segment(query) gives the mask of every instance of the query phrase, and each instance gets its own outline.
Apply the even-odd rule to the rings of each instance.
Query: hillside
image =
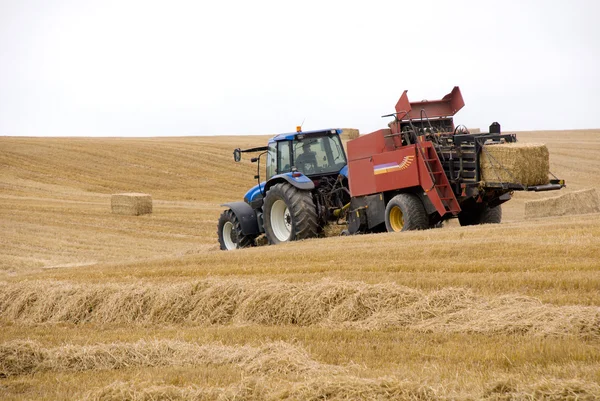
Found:
[[[218,251],[216,225],[224,201],[239,200],[252,184],[256,166],[248,161],[233,163],[232,148],[264,145],[267,136],[173,138],[0,138],[0,325],[0,399],[328,399],[562,399],[573,395],[585,400],[600,397],[600,220],[596,214],[524,221],[524,202],[558,193],[518,193],[504,208],[504,222],[497,226],[460,227],[455,223],[430,231],[327,238],[228,252]],[[600,187],[600,130],[518,133],[520,141],[546,143],[551,153],[551,171],[568,182],[566,191]],[[110,193],[145,192],[153,195],[155,212],[144,217],[120,216],[110,214]]]

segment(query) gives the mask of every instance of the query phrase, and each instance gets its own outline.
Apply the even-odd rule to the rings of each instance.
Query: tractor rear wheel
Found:
[[[387,203],[385,214],[385,224],[388,232],[394,232],[414,230],[421,230],[429,228],[429,220],[422,202],[417,196],[413,194],[404,193],[395,196]]]
[[[283,242],[306,239],[318,236],[318,219],[315,205],[312,198],[312,194],[308,191],[300,190],[288,183],[279,183],[271,187],[268,191],[264,199],[263,209],[264,227],[266,236],[270,244],[278,244]]]
[[[486,205],[484,206],[472,209],[467,209],[460,212],[458,216],[459,222],[461,226],[477,225],[484,224],[497,224],[501,223],[502,217],[502,209],[500,205],[494,207],[490,207]]]
[[[221,214],[218,222],[217,231],[221,251],[222,250],[231,250],[253,246],[255,245],[255,235],[243,235],[241,228],[241,225],[237,217],[231,209],[228,209]]]

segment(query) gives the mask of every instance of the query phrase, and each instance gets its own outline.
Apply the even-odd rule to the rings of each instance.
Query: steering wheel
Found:
[[[302,162],[302,169],[305,174],[315,173],[315,167],[313,163],[308,162],[304,162],[303,164]]]

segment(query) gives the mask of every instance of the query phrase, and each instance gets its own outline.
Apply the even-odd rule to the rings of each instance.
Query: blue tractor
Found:
[[[273,244],[316,237],[322,234],[324,227],[329,223],[343,217],[350,201],[350,193],[348,189],[348,171],[346,155],[340,137],[342,129],[331,129],[303,132],[298,128],[297,132],[278,135],[270,139],[267,146],[242,150],[238,148],[234,150],[234,160],[238,163],[241,159],[241,153],[258,152],[258,156],[250,159],[258,164],[256,178],[258,183],[245,194],[243,202],[235,202],[224,204],[228,209],[221,214],[218,223],[218,237],[221,250],[232,250],[256,245],[256,239],[264,233],[269,243]],[[264,182],[261,177],[260,161],[266,155],[266,176]]]

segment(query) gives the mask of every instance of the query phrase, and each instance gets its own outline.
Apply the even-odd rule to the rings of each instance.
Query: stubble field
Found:
[[[233,162],[232,148],[262,146],[268,137],[132,138],[0,138],[0,399],[186,400],[197,399],[249,400],[258,399],[489,399],[600,399],[600,225],[599,214],[524,220],[524,202],[560,193],[518,193],[505,207],[502,225],[470,227],[447,224],[444,228],[419,232],[326,238],[227,252],[217,250],[216,223],[224,201],[239,200],[254,182],[255,164]],[[519,133],[520,141],[547,143],[550,152],[552,172],[567,181],[569,191],[600,187],[600,130]],[[111,215],[110,193],[143,191],[154,196],[154,213],[142,217]]]

